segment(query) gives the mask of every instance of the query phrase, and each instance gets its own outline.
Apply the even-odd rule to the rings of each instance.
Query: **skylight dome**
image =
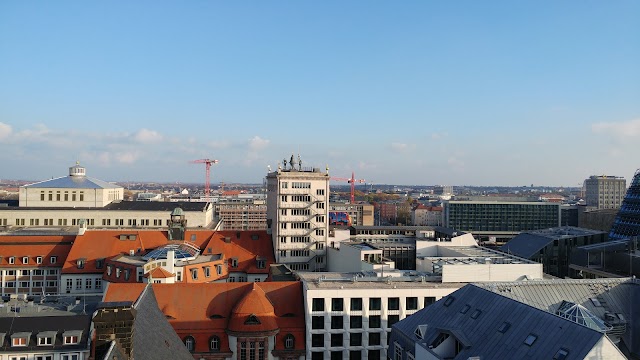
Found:
[[[579,304],[567,301],[563,301],[555,314],[562,317],[588,327],[601,332],[609,331],[612,327],[607,326],[604,321]]]

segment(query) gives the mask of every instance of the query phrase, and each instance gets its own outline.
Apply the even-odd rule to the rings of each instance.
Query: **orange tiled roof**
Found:
[[[96,268],[96,260],[109,258],[121,254],[128,254],[130,250],[143,253],[150,249],[153,249],[168,244],[169,240],[165,231],[151,230],[131,230],[123,229],[121,230],[87,230],[83,236],[77,236],[65,263],[61,273],[103,273],[105,268],[99,269]],[[76,263],[80,259],[85,259],[85,267],[79,270]],[[135,239],[130,239],[120,240],[120,235],[135,235]]]
[[[208,343],[211,336],[216,334],[221,340],[221,351],[229,351],[228,337],[226,331],[234,327],[233,322],[239,315],[254,313],[262,323],[269,322],[265,327],[274,327],[270,321],[274,320],[279,330],[276,343],[276,350],[284,350],[284,336],[291,333],[295,338],[295,350],[303,350],[305,345],[305,319],[302,286],[301,282],[263,282],[257,283],[156,284],[152,285],[159,307],[168,318],[171,324],[180,337],[193,336],[196,341],[196,352],[209,352]],[[106,291],[103,301],[135,301],[144,289],[145,284],[109,284]],[[263,314],[269,314],[273,306],[273,317],[265,318]],[[245,328],[235,328],[240,331]],[[252,329],[245,329],[250,333]]]
[[[229,330],[237,332],[247,332],[270,331],[279,329],[275,317],[275,311],[273,306],[262,289],[253,282],[251,288],[232,310],[228,325]],[[252,317],[256,320],[252,323],[250,323]]]
[[[222,253],[226,259],[238,258],[238,264],[236,268],[229,267],[229,271],[239,271],[256,274],[268,274],[270,265],[275,262],[271,237],[266,231],[219,231],[214,233],[207,245],[202,249],[202,253],[207,255],[210,249],[212,254]],[[259,256],[265,260],[265,267],[260,270],[257,266],[256,256]],[[226,242],[224,238],[229,238],[231,242]]]
[[[144,275],[145,278],[149,278],[148,277],[160,279],[161,278],[170,278],[174,276],[174,274],[169,272],[163,268],[161,267],[157,267],[152,270]]]
[[[74,236],[54,236],[42,235],[40,236],[0,236],[0,266],[5,267],[22,267],[26,266],[33,267],[62,267],[76,237]],[[28,257],[27,265],[23,263],[23,257]],[[41,265],[37,263],[37,257],[42,257]],[[55,263],[51,263],[51,256],[56,258]],[[13,264],[8,263],[13,256]]]

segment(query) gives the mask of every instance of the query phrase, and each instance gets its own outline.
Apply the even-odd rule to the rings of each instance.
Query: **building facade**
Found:
[[[74,208],[103,207],[114,201],[122,200],[124,196],[124,188],[120,186],[102,181],[97,179],[87,177],[85,168],[76,163],[76,165],[69,168],[69,175],[20,187],[19,198],[19,207],[63,207]]]
[[[271,234],[276,262],[286,264],[293,270],[316,271],[323,270],[326,266],[326,247],[329,230],[329,218],[328,209],[330,176],[328,172],[323,173],[317,168],[296,168],[292,158],[289,167],[285,166],[267,175],[267,229]]]
[[[637,170],[632,180],[631,185],[627,191],[619,211],[615,219],[609,235],[610,240],[616,240],[640,236],[640,170]]]
[[[557,227],[561,225],[561,217],[560,204],[544,202],[474,201],[444,201],[444,226],[460,231],[473,233],[480,241],[495,239],[499,241],[505,241],[524,231]]]
[[[591,208],[600,209],[613,209],[618,208],[621,206],[626,190],[626,181],[624,178],[615,176],[596,176],[594,175],[585,180],[584,183],[586,199],[586,206]]]

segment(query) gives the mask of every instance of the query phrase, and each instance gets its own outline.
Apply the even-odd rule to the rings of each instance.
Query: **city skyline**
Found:
[[[261,183],[265,175],[291,156],[300,154],[304,166],[330,168],[331,176],[362,178],[373,184],[426,185],[434,184],[579,186],[591,175],[623,176],[629,182],[640,164],[632,162],[640,150],[640,32],[637,25],[640,2],[472,2],[337,2],[203,3],[135,2],[88,3],[68,1],[52,3],[1,2],[0,6],[0,158],[4,165],[2,179],[42,180],[66,175],[66,168],[78,161],[87,168],[87,175],[109,181],[204,182],[204,166],[188,161],[205,158],[221,160],[212,167],[212,183]]]

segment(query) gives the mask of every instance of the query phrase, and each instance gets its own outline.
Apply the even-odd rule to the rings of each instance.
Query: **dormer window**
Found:
[[[130,277],[131,270],[129,269],[125,269],[124,274],[124,279],[128,281]]]
[[[23,257],[22,258],[22,263],[24,264],[28,264],[29,262],[29,257],[25,256]]]
[[[27,346],[28,342],[28,338],[26,337],[13,337],[12,340],[12,346],[17,347]]]
[[[116,270],[116,277],[119,278],[121,274],[121,270],[123,270],[119,267],[117,267]]]
[[[79,336],[65,336],[64,339],[64,344],[67,345],[76,344],[79,342],[78,337]]]
[[[12,256],[8,258],[8,263],[11,264],[15,264],[15,257]]]
[[[82,335],[82,331],[78,330],[74,330],[70,331],[67,331],[63,333],[63,343],[66,345],[71,345],[78,344]]]
[[[231,261],[231,267],[236,268],[238,265],[238,258],[232,258]]]
[[[258,259],[257,262],[257,268],[260,269],[264,269],[266,266],[266,261],[263,259]]]
[[[257,325],[261,324],[261,323],[257,317],[256,315],[252,314],[248,316],[248,317],[244,324],[247,325]]]
[[[50,259],[50,263],[52,264],[56,264],[57,262],[57,256],[51,256]]]
[[[42,264],[43,260],[42,256],[37,256],[36,259],[36,263],[38,264]]]
[[[96,262],[96,267],[97,269],[101,269],[103,268],[105,259],[103,258],[101,259],[97,259]]]
[[[196,269],[192,269],[191,271],[191,275],[193,280],[197,280],[198,278],[198,270]]]
[[[85,259],[78,259],[77,262],[77,268],[79,269],[83,269],[85,265]]]
[[[112,272],[112,267],[111,265],[107,265],[107,275],[110,276],[111,276]]]
[[[56,335],[56,331],[45,331],[47,332],[42,332],[38,333],[37,338],[38,340],[37,345],[40,346],[52,346]]]
[[[287,334],[284,339],[285,349],[293,349],[295,344],[295,339],[293,335],[291,334]]]

